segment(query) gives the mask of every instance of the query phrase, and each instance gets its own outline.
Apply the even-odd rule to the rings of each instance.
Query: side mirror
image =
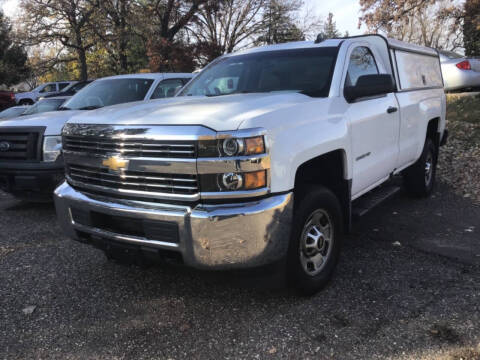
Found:
[[[385,95],[394,91],[395,90],[393,80],[391,75],[387,74],[375,74],[373,75],[364,75],[359,77],[355,86],[349,86],[345,87],[344,92],[345,99],[350,103],[360,98],[382,95]]]

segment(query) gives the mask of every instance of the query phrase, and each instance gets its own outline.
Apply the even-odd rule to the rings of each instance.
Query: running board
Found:
[[[401,190],[401,187],[397,185],[383,185],[378,188],[373,190],[352,202],[352,216],[354,220],[365,215],[372,209],[392,197]]]

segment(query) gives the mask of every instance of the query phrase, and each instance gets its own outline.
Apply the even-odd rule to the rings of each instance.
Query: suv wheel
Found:
[[[304,295],[312,295],[322,289],[330,280],[339,258],[343,234],[343,225],[341,207],[335,195],[328,189],[320,187],[307,192],[296,209],[292,234],[287,261],[288,267],[287,271],[291,285]]]
[[[28,99],[23,99],[19,101],[19,105],[31,105],[35,103],[32,100]]]
[[[408,192],[417,197],[428,197],[432,192],[434,188],[436,173],[436,169],[438,154],[438,150],[431,138],[427,138],[424,145],[424,148],[420,157],[415,164],[414,164],[405,171],[404,178],[405,186]]]

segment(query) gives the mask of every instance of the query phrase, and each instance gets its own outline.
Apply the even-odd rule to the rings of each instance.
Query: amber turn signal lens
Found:
[[[267,171],[263,170],[261,171],[246,173],[244,175],[244,189],[250,190],[251,189],[256,189],[261,188],[266,186],[266,172]]]
[[[263,136],[259,136],[257,137],[249,138],[245,139],[245,155],[259,154],[263,154],[265,152],[265,148]]]

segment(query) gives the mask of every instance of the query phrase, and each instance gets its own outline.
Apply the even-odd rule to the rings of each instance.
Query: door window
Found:
[[[160,82],[153,93],[151,97],[151,99],[155,99],[173,97],[179,89],[183,87],[183,83],[181,79],[168,79],[161,82]]]
[[[59,83],[59,91],[63,90],[63,89],[69,85],[69,83]]]
[[[56,90],[56,84],[47,84],[40,92],[40,93],[44,93],[55,92]]]
[[[356,47],[352,52],[350,57],[350,61],[347,73],[345,86],[355,86],[359,77],[365,75],[370,75],[379,74],[378,68],[373,55],[370,50],[366,47]]]

